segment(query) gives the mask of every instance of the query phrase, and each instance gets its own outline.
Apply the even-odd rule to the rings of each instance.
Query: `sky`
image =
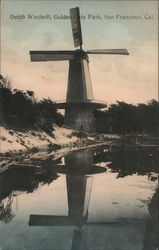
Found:
[[[107,102],[109,104],[116,102],[117,100],[135,104],[143,102],[147,102],[158,97],[158,26],[158,1],[80,1],[66,1],[18,0],[1,0],[1,74],[11,80],[12,87],[23,90],[33,90],[38,99],[49,97],[54,100],[63,100],[66,98],[68,74],[68,69],[69,65],[68,61],[40,62],[30,62],[29,50],[73,50],[74,46],[70,19],[56,19],[56,16],[69,15],[69,8],[80,6],[80,14],[85,16],[85,19],[81,19],[83,42],[83,49],[115,49],[126,48],[130,54],[129,56],[117,55],[89,55],[90,65],[89,63],[93,90],[95,99]],[[29,19],[28,14],[35,15],[50,15],[51,19]],[[14,16],[24,15],[26,19],[20,19],[10,18]],[[92,19],[93,16],[100,16],[100,19]],[[88,15],[92,15],[89,20]]]

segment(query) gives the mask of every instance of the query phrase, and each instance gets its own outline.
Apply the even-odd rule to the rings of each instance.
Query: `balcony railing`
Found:
[[[86,101],[81,101],[82,103],[83,102],[88,103],[86,102],[91,103],[98,103],[101,104],[99,103],[103,104],[107,105],[108,104],[104,101],[100,100],[84,100]],[[66,103],[66,99],[62,99],[64,100],[54,100],[55,103],[60,103],[58,104],[62,103]],[[73,102],[71,103],[76,102],[80,102],[80,101],[71,101]]]

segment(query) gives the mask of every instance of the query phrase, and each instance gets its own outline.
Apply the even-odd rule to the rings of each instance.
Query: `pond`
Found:
[[[69,153],[55,162],[46,162],[43,167],[23,166],[13,165],[5,171],[0,174],[0,245],[2,250],[21,250],[25,249],[32,250],[152,250],[157,249],[158,245],[158,181],[157,176],[159,162],[157,149],[152,147],[114,146],[103,146],[99,148],[79,150]]]

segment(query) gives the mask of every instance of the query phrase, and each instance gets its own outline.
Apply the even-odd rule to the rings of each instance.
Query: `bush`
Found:
[[[146,104],[137,104],[139,105],[128,104],[124,102],[119,102],[119,101],[115,104],[110,105],[106,111],[95,111],[96,127],[98,132],[103,133],[121,133],[119,134],[127,133],[131,133],[144,132],[142,131],[149,133],[159,132],[158,130],[159,126],[159,104],[156,100],[152,100]]]
[[[23,92],[23,91],[15,89],[11,90],[9,82],[4,78],[0,75],[0,114],[4,121],[8,123],[11,126],[20,126],[24,128],[29,128],[33,126],[35,126],[34,127],[38,125],[48,133],[52,133],[53,129],[53,123],[55,123],[60,126],[63,124],[63,116],[59,113],[57,111],[55,107],[54,102],[49,99],[44,99],[39,102],[38,103],[34,97],[34,92],[32,91]]]

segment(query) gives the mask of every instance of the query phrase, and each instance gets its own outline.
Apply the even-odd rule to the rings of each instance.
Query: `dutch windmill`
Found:
[[[105,54],[126,55],[130,55],[126,49],[100,49],[83,51],[82,46],[82,38],[79,7],[77,7],[70,9],[70,16],[71,20],[74,43],[75,48],[78,47],[80,48],[75,50],[53,51],[30,51],[31,60],[32,62],[51,61],[62,61],[66,60],[69,61],[69,65],[68,84],[67,91],[66,102],[56,104],[56,107],[60,109],[65,109],[65,124],[76,129],[82,129],[86,131],[93,131],[95,127],[94,120],[94,110],[106,107],[106,104],[98,102],[94,100],[92,87],[89,68],[89,61],[88,54]]]

